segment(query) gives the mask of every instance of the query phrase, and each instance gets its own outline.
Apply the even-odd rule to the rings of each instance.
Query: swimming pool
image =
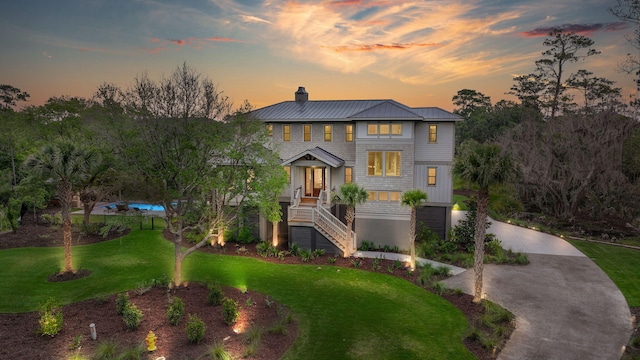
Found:
[[[164,205],[153,204],[128,202],[130,203],[127,203],[129,209],[132,209],[137,208],[141,210],[152,211],[163,211],[165,210],[163,206]],[[122,203],[114,203],[107,205],[115,209],[117,204],[124,204]]]

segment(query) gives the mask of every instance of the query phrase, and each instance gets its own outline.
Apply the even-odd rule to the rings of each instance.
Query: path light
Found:
[[[94,323],[92,323],[88,326],[90,327],[91,339],[96,341],[97,337],[96,327]]]

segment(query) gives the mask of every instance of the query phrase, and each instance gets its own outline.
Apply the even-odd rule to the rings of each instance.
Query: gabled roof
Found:
[[[305,151],[294,156],[282,162],[281,165],[288,165],[297,160],[310,156],[322,162],[335,168],[339,167],[343,165],[345,161],[339,157],[319,147],[314,148],[305,150]]]
[[[252,113],[256,118],[266,122],[292,122],[335,121],[378,120],[393,120],[436,121],[459,121],[463,119],[459,116],[439,108],[433,107],[411,108],[393,100],[338,100],[334,101],[286,101],[255,110]]]

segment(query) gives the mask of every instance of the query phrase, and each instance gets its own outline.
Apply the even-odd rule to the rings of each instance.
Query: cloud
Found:
[[[378,44],[366,45],[362,45],[350,46],[339,46],[331,47],[327,46],[327,48],[330,48],[337,52],[362,51],[390,50],[404,50],[413,48],[418,47],[426,47],[441,46],[438,44],[390,44],[392,45]]]
[[[46,58],[52,58],[52,57],[47,51],[43,51],[42,56]]]
[[[154,37],[149,40],[157,46],[150,48],[142,48],[143,51],[148,53],[155,54],[167,50],[171,47],[175,49],[179,49],[185,46],[189,46],[195,49],[201,49],[207,46],[211,47],[213,43],[242,43],[242,40],[226,37],[215,37],[201,38],[191,37],[184,39],[178,39],[170,38],[163,40]]]
[[[554,27],[546,27],[536,28],[529,31],[521,32],[520,34],[526,37],[539,37],[546,36],[556,28],[560,28],[568,32],[589,36],[596,32],[605,31],[603,32],[616,31],[621,31],[627,29],[627,24],[623,22],[617,22],[613,23],[580,24],[566,24]]]
[[[169,39],[167,40],[177,45],[181,46],[185,44],[185,40],[181,39]]]
[[[244,22],[251,23],[264,23],[271,24],[271,22],[267,20],[260,18],[256,16],[250,15],[240,15],[240,17]]]

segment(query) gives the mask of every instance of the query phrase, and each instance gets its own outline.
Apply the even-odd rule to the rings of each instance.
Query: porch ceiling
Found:
[[[308,156],[311,156],[320,161],[332,167],[336,168],[340,167],[344,165],[345,161],[339,157],[319,147],[314,148],[305,150],[305,151],[283,161],[281,165],[287,166],[296,161],[304,158]]]

